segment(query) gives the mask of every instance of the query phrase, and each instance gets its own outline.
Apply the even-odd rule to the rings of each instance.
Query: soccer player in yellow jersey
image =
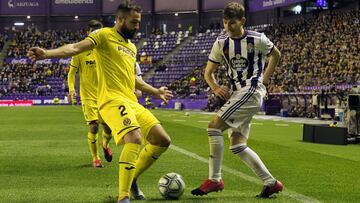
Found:
[[[103,122],[99,118],[98,114],[97,99],[97,90],[98,86],[96,66],[95,51],[91,50],[90,51],[84,52],[75,56],[73,56],[70,65],[70,69],[68,74],[68,78],[69,94],[72,100],[76,100],[75,81],[76,72],[79,72],[80,80],[80,92],[82,107],[85,119],[89,127],[87,136],[89,149],[93,160],[93,167],[97,168],[101,168],[102,166],[99,154],[98,145],[98,133],[99,123],[101,122],[103,127],[102,140],[102,146],[104,153],[105,159],[110,163],[112,159],[112,153],[109,147],[109,142],[111,139],[111,131],[109,127]],[[96,20],[91,20],[88,24],[88,32],[90,33],[95,30],[103,28],[102,23]]]
[[[65,45],[59,48],[51,50],[47,50],[37,47],[30,48],[27,55],[34,60],[39,60],[47,58],[56,58],[69,57],[87,51],[92,50],[96,51],[98,82],[98,106],[100,114],[105,122],[111,129],[116,144],[124,144],[119,160],[119,192],[118,203],[130,203],[130,190],[135,199],[143,199],[144,197],[137,186],[136,181],[140,175],[158,159],[162,153],[166,151],[171,142],[170,138],[158,121],[150,112],[138,103],[134,92],[135,88],[158,97],[167,102],[172,96],[171,92],[165,87],[155,88],[149,85],[135,75],[136,47],[130,40],[135,34],[139,27],[141,19],[141,9],[135,5],[127,2],[119,5],[116,14],[116,23],[114,27],[110,28],[102,28],[91,33],[86,39],[76,43]],[[144,148],[140,151],[142,142],[146,144]]]

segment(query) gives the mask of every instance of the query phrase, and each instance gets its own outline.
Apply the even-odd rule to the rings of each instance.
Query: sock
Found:
[[[130,188],[132,183],[135,172],[136,167],[135,166],[139,153],[140,149],[140,144],[128,143],[126,144],[125,144],[120,156],[119,163],[119,200],[121,200],[126,197],[129,197]]]
[[[112,137],[112,135],[110,134],[106,134],[105,131],[102,131],[102,144],[104,148],[104,145],[106,149],[107,148],[109,147],[109,143]]]
[[[97,160],[101,160],[100,159],[98,151],[98,144],[97,142],[98,138],[98,134],[93,134],[89,132],[88,131],[88,136],[87,134],[88,140],[88,144],[91,155],[93,159],[93,161]]]
[[[136,169],[134,177],[134,179],[136,179],[146,170],[165,152],[168,148],[169,147],[161,147],[149,144],[147,144],[142,150],[140,153],[139,157],[136,164]]]
[[[270,173],[264,164],[256,153],[244,144],[238,144],[230,147],[230,149],[234,154],[239,156],[246,165],[251,168],[254,173],[264,182],[264,185],[272,185],[274,184],[276,180],[274,178]]]
[[[220,181],[221,179],[221,170],[222,166],[223,154],[224,142],[221,130],[212,128],[208,128],[207,131],[210,150],[209,161],[209,179],[215,181]]]

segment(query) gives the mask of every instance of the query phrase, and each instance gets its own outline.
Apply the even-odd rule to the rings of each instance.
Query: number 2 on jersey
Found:
[[[127,114],[125,111],[126,109],[124,105],[120,105],[118,109],[119,109],[121,117],[122,116],[128,115]]]

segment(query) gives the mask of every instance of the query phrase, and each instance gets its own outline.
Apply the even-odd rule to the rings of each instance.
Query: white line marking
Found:
[[[166,117],[171,117],[176,115],[174,114],[167,114],[162,116]]]
[[[320,203],[320,201],[312,197],[306,196],[304,195],[288,189],[286,188],[283,192],[283,194],[289,197],[304,203]],[[247,181],[255,184],[262,185],[261,181],[258,180],[258,179],[243,173],[239,171],[223,165],[222,169],[224,171],[241,178]],[[170,149],[202,162],[204,163],[208,163],[208,159],[207,159],[196,154],[171,144]]]
[[[182,120],[176,119],[172,121],[179,122],[185,122],[187,120]]]
[[[264,125],[264,123],[251,122],[253,123],[250,124],[255,125]]]
[[[277,126],[288,127],[290,125],[288,124],[284,124],[278,123],[274,125]]]

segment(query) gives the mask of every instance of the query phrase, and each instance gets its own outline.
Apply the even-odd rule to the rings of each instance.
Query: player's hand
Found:
[[[215,95],[219,97],[224,100],[228,100],[230,97],[230,91],[228,87],[226,86],[219,86],[217,87],[213,90]]]
[[[74,104],[76,101],[76,91],[69,91],[69,95],[71,104]]]
[[[158,90],[157,96],[161,99],[167,104],[169,101],[173,96],[172,92],[167,89],[169,88],[165,87],[160,87]]]
[[[29,49],[27,53],[27,57],[28,57],[35,61],[38,60],[46,59],[46,50],[38,47],[33,47]]]

